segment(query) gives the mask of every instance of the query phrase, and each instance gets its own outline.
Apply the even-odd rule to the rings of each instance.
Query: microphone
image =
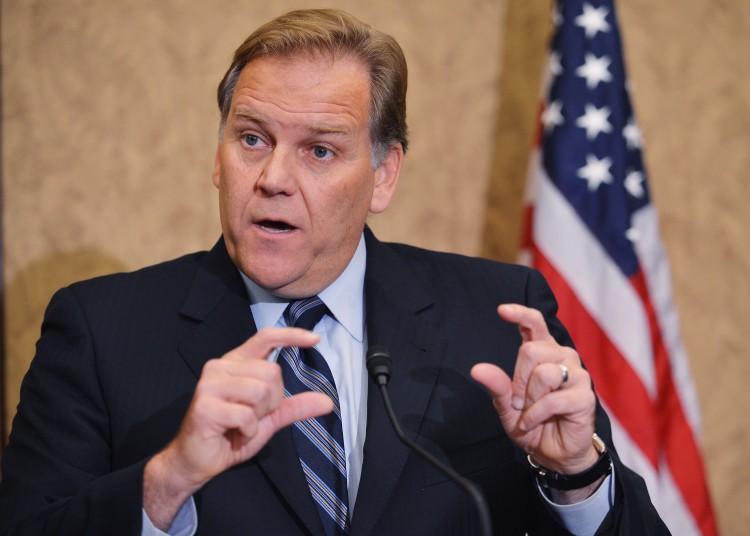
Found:
[[[457,484],[470,496],[474,503],[479,515],[482,536],[492,536],[491,522],[487,505],[482,493],[475,484],[459,474],[449,466],[443,463],[406,436],[403,432],[392,407],[388,394],[387,387],[390,377],[390,369],[391,359],[388,351],[383,345],[373,345],[368,348],[366,362],[368,372],[380,389],[387,413],[398,438],[403,443]]]

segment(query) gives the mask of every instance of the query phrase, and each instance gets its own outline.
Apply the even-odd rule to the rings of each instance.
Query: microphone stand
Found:
[[[491,522],[488,508],[485,499],[476,485],[436,458],[405,435],[393,410],[387,389],[387,384],[390,378],[390,355],[384,347],[375,344],[368,349],[366,362],[369,373],[379,387],[388,416],[400,441],[413,450],[433,466],[459,485],[462,489],[473,501],[478,512],[482,536],[492,536]]]

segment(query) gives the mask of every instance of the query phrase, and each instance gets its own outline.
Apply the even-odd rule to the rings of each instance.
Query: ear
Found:
[[[403,146],[399,143],[394,143],[389,146],[386,154],[380,164],[375,170],[374,174],[375,178],[373,194],[370,205],[370,212],[375,214],[383,212],[388,206],[395,192],[404,158]]]
[[[215,187],[218,189],[220,185],[221,169],[219,154],[220,147],[217,146],[213,171],[212,174],[212,181]]]

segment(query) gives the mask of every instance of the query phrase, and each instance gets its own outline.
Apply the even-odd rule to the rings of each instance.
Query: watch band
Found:
[[[534,461],[531,455],[527,455],[527,459],[530,466],[542,487],[560,490],[570,490],[582,488],[593,483],[603,476],[612,472],[612,463],[611,458],[605,444],[595,432],[592,437],[592,443],[595,449],[599,454],[599,458],[596,463],[589,468],[579,473],[573,474],[563,474],[548,469],[540,465]]]

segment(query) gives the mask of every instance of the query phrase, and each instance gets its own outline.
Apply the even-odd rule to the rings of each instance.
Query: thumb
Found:
[[[278,408],[273,412],[272,416],[274,432],[297,421],[324,415],[331,412],[334,407],[332,399],[326,395],[316,392],[304,392],[288,398],[284,398]]]
[[[259,421],[257,433],[251,438],[245,440],[249,452],[252,456],[263,447],[277,431],[297,421],[320,416],[331,412],[334,406],[331,398],[321,393],[313,392],[304,392],[282,400],[278,408],[264,417]]]
[[[512,380],[502,369],[495,365],[487,363],[480,363],[471,368],[471,377],[486,388],[492,397],[494,406],[497,411],[504,428],[507,430],[513,429],[520,415],[520,411],[513,408],[511,404],[512,392]]]

